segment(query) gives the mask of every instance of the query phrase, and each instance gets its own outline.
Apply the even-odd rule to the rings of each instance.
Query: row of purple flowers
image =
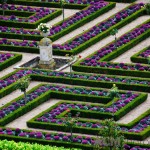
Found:
[[[24,103],[28,103],[33,100],[40,95],[50,90],[55,91],[65,92],[69,93],[82,94],[86,95],[103,96],[108,96],[108,91],[104,90],[96,90],[88,88],[84,88],[74,87],[72,88],[64,86],[50,85],[46,85],[39,87],[39,88],[27,95],[26,100],[23,98],[20,99],[15,102],[10,103],[10,105],[8,105],[0,110],[0,117],[1,119],[8,115],[12,113],[21,107],[22,107],[26,104]],[[121,94],[121,96],[118,101],[111,105],[107,108],[94,107],[89,109],[88,107],[87,109],[96,111],[101,112],[115,112],[119,110],[119,109],[123,107],[131,101],[135,99],[135,98],[139,96],[138,94],[130,92],[129,92],[125,94]]]
[[[19,129],[20,128],[12,129],[8,128],[4,129],[0,128],[0,135],[19,136],[21,137],[32,138],[42,139],[50,141],[50,140],[61,141],[66,141],[70,142],[70,135],[65,134],[61,133],[46,133],[35,131],[27,131]],[[86,136],[80,136],[76,135],[76,137],[74,134],[73,139],[73,141],[77,143],[79,143],[93,145],[95,142],[93,138]]]
[[[140,4],[135,4],[119,12],[112,17],[111,17],[105,21],[100,23],[95,26],[94,26],[90,29],[84,33],[80,35],[77,36],[68,42],[62,45],[58,44],[53,45],[54,50],[55,49],[62,50],[71,50],[75,48],[96,36],[101,33],[105,31],[111,27],[115,25],[123,20],[129,16],[133,14],[139,10],[142,9],[143,3],[138,3]]]
[[[14,129],[8,128],[0,128],[0,135],[14,136],[30,138],[41,139],[43,139],[47,141],[64,141],[71,142],[70,137],[70,135],[61,133],[54,133],[56,132],[50,133],[46,133],[45,131],[45,133],[38,131],[29,131],[23,130],[19,128]],[[73,138],[73,142],[76,143],[86,144],[90,145],[94,145],[96,139],[93,138],[89,136],[84,136],[74,135]],[[130,150],[149,150],[149,148],[143,148],[139,146],[131,146],[127,144],[125,144],[124,147],[125,149]]]
[[[126,132],[134,132],[138,133],[142,131],[146,128],[150,126],[150,115],[148,115],[148,116],[143,118],[134,126],[130,129],[123,127],[122,130]]]
[[[58,44],[54,44],[53,47],[53,49],[64,50],[71,50],[76,47],[77,47],[90,39],[96,36],[100,33],[104,31],[122,20],[142,8],[143,4],[139,3],[141,4],[135,4],[124,10],[118,13],[114,16],[111,18],[110,18],[104,22],[101,23],[96,26],[92,27],[88,32],[84,33],[81,35],[76,37],[71,41],[68,42],[70,43],[66,43],[62,45]],[[0,39],[0,44],[20,46],[29,47],[37,47],[38,43],[39,42],[34,41],[34,44],[29,44],[33,42],[32,41],[24,40],[26,41],[19,40],[21,41],[7,40],[6,38],[4,39]],[[146,31],[148,27],[147,28],[142,27],[145,28],[140,30],[136,35],[132,35],[130,38],[132,39],[141,34],[145,31]],[[54,27],[52,30],[52,32],[55,32],[54,34],[58,32],[61,31],[61,27]],[[109,50],[105,51],[105,55],[115,49],[113,45],[112,44],[111,50],[109,47]],[[117,46],[119,47],[120,44],[124,44],[130,41],[128,40],[130,39],[123,39],[123,43],[119,43]],[[56,32],[54,28],[59,29]],[[104,54],[100,54],[103,55],[104,57]],[[20,31],[23,32],[23,30]],[[36,34],[38,33],[37,31]]]
[[[65,0],[65,3],[78,4],[93,4],[95,2],[99,2],[99,0],[70,0]],[[60,0],[48,0],[48,2],[56,2],[60,3]],[[43,2],[47,2],[47,0],[40,0]],[[100,0],[100,1],[104,1],[102,0]]]
[[[150,47],[148,47],[143,51],[141,51],[143,52],[138,55],[141,57],[147,58],[150,57]]]
[[[133,93],[129,92],[131,93],[121,94],[119,99],[113,104],[110,105],[106,107],[103,107],[99,105],[94,105],[79,103],[70,103],[72,102],[67,103],[63,102],[51,110],[49,111],[48,109],[46,113],[39,117],[35,118],[35,121],[40,122],[47,122],[59,124],[63,124],[63,119],[57,119],[58,114],[59,115],[68,109],[86,110],[88,110],[96,112],[110,112],[110,113],[114,112],[114,113],[120,110],[124,107],[129,103],[139,96],[138,94]],[[96,128],[100,128],[101,126],[101,124],[99,122],[95,123],[88,121],[90,122],[81,121],[81,120],[75,123],[76,127],[81,127]]]
[[[139,27],[126,34],[122,36],[115,42],[115,41],[104,47],[99,50],[93,55],[87,58],[80,63],[80,65],[86,66],[90,66],[106,68],[111,68],[127,70],[133,70],[146,71],[150,71],[150,67],[146,65],[136,64],[137,65],[131,64],[119,63],[103,62],[99,62],[101,59],[107,55],[108,55],[114,51],[118,48],[119,48],[124,45],[128,43],[135,38],[139,36],[143,33],[150,29],[150,23],[149,23],[142,25]]]
[[[4,62],[10,58],[14,57],[14,54],[6,53],[0,53],[0,63]]]
[[[88,74],[83,74],[73,73],[72,75],[71,73],[71,78],[83,79],[88,80],[103,81],[111,82],[122,83],[135,84],[139,84],[150,85],[150,81],[146,80],[141,80],[129,78],[126,78],[122,76],[116,76],[118,77],[114,76],[107,75],[93,74],[94,75]],[[61,72],[51,71],[53,72],[48,72],[48,74],[46,75],[51,76],[64,77],[68,78],[66,77],[70,77],[70,74],[65,72]],[[33,72],[35,74],[39,74],[39,71],[38,73],[35,69]]]
[[[130,78],[130,79],[122,77],[118,77],[106,75],[98,75],[92,74],[94,75],[88,74],[83,74],[73,73],[75,74],[71,74],[71,77],[74,78],[81,79],[92,80],[103,81],[121,83],[126,83],[136,85],[134,84],[145,85],[150,85],[150,81],[146,80],[142,80],[134,79]],[[61,72],[52,71],[48,72],[40,70],[21,70],[17,72],[13,75],[3,80],[0,80],[0,89],[4,88],[11,84],[15,82],[14,77],[15,75],[18,79],[24,76],[33,74],[42,75],[52,76],[57,77],[55,76],[59,77],[70,78],[70,75],[69,73]]]
[[[61,24],[54,26],[50,29],[50,33],[49,36],[54,35],[59,32],[65,29],[75,23],[77,23],[77,22],[82,20],[86,17],[94,13],[100,9],[108,5],[109,4],[108,2],[100,1],[101,2],[96,2],[91,5],[85,9],[84,9],[79,12],[78,12],[72,16],[67,19]],[[0,26],[0,31],[3,32],[15,33],[19,34],[40,35],[40,32],[35,30],[26,29],[10,28],[6,26]]]
[[[17,46],[32,47],[37,48],[38,46],[38,42],[33,40],[34,41],[24,40],[17,40],[13,39],[1,38],[0,41],[0,45],[8,45]]]
[[[28,17],[19,17],[14,15],[8,16],[0,16],[0,20],[10,21],[21,22],[28,22],[33,23],[46,16],[54,12],[56,10],[42,7],[38,8],[40,7],[23,6],[18,6],[17,4],[17,6],[13,4],[12,5],[8,4],[3,5],[1,4],[0,4],[0,8],[6,10],[15,10],[23,12],[23,11],[28,12],[33,12],[34,14],[27,18]]]

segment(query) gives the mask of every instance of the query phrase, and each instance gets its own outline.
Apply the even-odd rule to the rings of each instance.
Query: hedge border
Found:
[[[14,54],[14,56],[1,63],[0,64],[0,71],[1,71],[12,65],[16,63],[22,59],[22,54],[10,53],[13,54]],[[1,52],[0,51],[0,53],[1,53]]]
[[[144,14],[145,10],[146,9],[141,9],[139,10],[131,15],[131,16],[128,17],[122,21],[118,23],[102,33],[101,33],[93,38],[82,44],[74,49],[70,51],[64,50],[63,51],[61,50],[54,49],[53,52],[54,55],[63,55],[63,56],[67,54],[72,55],[76,54],[84,50],[92,44],[92,45],[96,43],[104,38],[109,35],[110,31],[115,28],[119,28],[118,29],[122,27],[132,21],[137,18],[143,14]],[[37,48],[27,47],[14,46],[15,51],[18,51],[30,53],[26,50],[28,49],[30,52],[35,53],[39,53],[39,50]],[[9,45],[0,45],[0,48],[7,49],[8,51],[11,50],[11,46]],[[125,8],[125,9],[129,7],[129,6]],[[131,6],[134,4],[130,5]],[[109,18],[111,18],[110,16]]]
[[[110,68],[94,67],[89,67],[80,65],[80,62],[82,62],[82,60],[78,62],[73,65],[72,68],[74,71],[83,72],[89,72],[106,74],[117,75],[129,76],[149,78],[150,74],[150,72],[145,72],[143,70],[141,74],[141,71],[128,70],[118,69]],[[124,52],[128,50],[143,40],[144,40],[150,36],[150,29],[147,30],[147,31],[136,38],[132,40],[128,43],[124,45],[117,49],[117,51],[113,51],[113,53],[108,54],[108,55],[101,59],[101,61],[109,61],[115,58]],[[93,55],[97,52],[94,52],[94,53],[88,56],[88,57]],[[150,20],[149,20],[144,23],[149,23],[150,21]],[[140,26],[142,25],[137,26],[136,28]],[[133,28],[131,31],[134,30]],[[144,24],[143,22],[142,24]],[[117,64],[116,62],[115,64]]]
[[[47,112],[48,112],[59,105],[59,104],[64,103],[71,103],[73,102],[65,101],[61,101],[50,107],[37,115],[28,121],[27,122],[27,126],[32,128],[36,128],[49,130],[53,130],[64,131],[66,127],[64,125],[60,125],[55,123],[39,122],[38,122],[34,120],[43,115]],[[136,98],[131,102],[114,114],[114,119],[117,120],[119,119],[131,110],[133,109],[140,104],[145,101],[147,97],[146,94],[142,94],[137,98]],[[72,113],[73,114],[77,114],[75,113],[80,112],[80,116],[83,117],[83,118],[88,116],[88,118],[98,119],[101,118],[102,120],[106,118],[112,118],[112,114],[111,113],[107,113],[95,112],[88,110],[84,110],[70,109]],[[74,127],[73,129],[75,133],[89,134],[93,135],[97,135],[99,130],[98,128],[79,127],[78,127]],[[60,118],[64,116],[66,114],[66,110],[59,115],[55,118]],[[89,120],[90,119],[84,119],[84,121],[81,117],[80,121],[82,120],[84,122],[89,122]],[[92,123],[96,123],[100,121],[98,121],[90,121]],[[93,118],[94,115],[97,118]],[[72,103],[77,103],[75,102],[74,102]],[[123,111],[123,115],[122,113]]]
[[[32,74],[28,75],[31,77],[32,81],[42,81],[46,82],[61,83],[69,84],[73,85],[84,86],[98,87],[105,88],[111,88],[113,84],[116,84],[119,89],[132,90],[143,92],[148,92],[150,91],[150,87],[147,85],[138,85],[140,84],[133,85],[122,83],[102,81],[91,80],[77,79],[66,77],[67,78],[57,76],[57,77],[43,75],[39,75]],[[15,83],[13,83],[0,90],[0,98],[1,98],[9,94],[14,91]],[[25,69],[17,69],[17,70],[6,75],[1,78],[1,80],[4,80],[9,77],[13,75],[20,70],[27,70]],[[149,81],[149,79],[143,78],[139,78],[140,80],[144,80],[144,79]],[[78,72],[79,74],[83,74],[82,72]],[[48,72],[45,70],[41,70],[43,71]],[[89,73],[85,73],[83,73],[85,74],[89,75],[87,74]],[[33,69],[31,70],[35,70],[37,69]],[[107,75],[110,76],[111,78],[111,75]],[[120,76],[123,77],[125,76]],[[131,78],[132,80],[132,77]]]
[[[19,4],[17,5],[21,4],[20,5],[32,6],[36,6],[49,7],[60,8],[60,3],[54,2],[42,2],[44,1],[40,2],[32,1],[21,0],[17,0],[13,1],[13,3],[12,2],[11,0],[8,0],[9,5],[10,4]],[[65,3],[64,6],[64,8],[71,9],[82,9],[88,6],[90,4],[72,4],[68,3],[70,4]]]
[[[40,19],[34,23],[31,23],[19,22],[5,21],[1,20],[0,23],[1,26],[5,26],[8,25],[10,27],[16,27],[20,28],[18,27],[23,28],[21,27],[25,28],[29,28],[34,29],[41,23],[44,23],[49,21],[55,18],[61,14],[62,12],[62,10],[54,10],[56,11],[51,14],[47,15],[44,17]],[[9,11],[12,12],[13,14],[13,11]]]
[[[130,58],[132,62],[137,63],[141,63],[148,64],[148,59],[144,57],[139,56],[140,54],[149,48],[150,48],[150,46],[147,47],[141,50],[132,56],[130,57],[132,58]]]
[[[92,45],[93,45],[103,39],[109,35],[110,35],[110,32],[115,28],[119,29],[124,26],[130,22],[134,20],[142,15],[144,15],[145,11],[145,9],[141,9],[139,10],[126,18],[120,22],[112,26],[108,29],[105,31],[101,33],[100,33],[94,37],[84,43],[77,47],[72,50],[68,51],[66,50],[62,50],[54,49],[55,54],[58,55],[58,54],[61,55],[65,55],[66,53],[70,55],[74,55],[79,53],[81,52]],[[65,43],[69,43],[71,40],[75,38],[74,36],[73,38],[65,42]],[[122,10],[126,9],[131,6],[135,4],[133,4],[123,9]],[[109,18],[113,18],[111,17],[116,15],[112,15],[112,16],[106,19],[107,21]],[[85,33],[89,30],[87,30],[83,33]],[[106,20],[102,21],[103,22]],[[98,24],[101,22],[97,23]]]
[[[54,41],[69,33],[82,26],[88,22],[94,19],[95,18],[96,18],[100,15],[101,15],[105,13],[111,9],[115,7],[116,4],[115,3],[111,3],[109,4],[103,8],[100,9],[94,13],[88,16],[74,24],[59,32],[52,36],[49,36],[49,38],[53,41]],[[31,40],[40,40],[41,38],[41,36],[39,35],[27,35],[25,34],[17,35],[14,33],[12,33],[0,32],[0,36],[3,37],[11,38],[9,37],[14,38],[22,38],[22,36],[23,36],[28,39]],[[62,21],[59,22],[54,25],[58,25],[62,24]],[[64,19],[66,20],[69,18]],[[85,9],[88,7],[84,8]]]

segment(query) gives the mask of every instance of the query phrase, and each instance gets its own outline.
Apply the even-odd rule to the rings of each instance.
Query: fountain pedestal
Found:
[[[45,69],[53,69],[55,65],[55,62],[53,58],[52,57],[52,42],[49,38],[45,37],[39,42],[40,54],[40,56],[39,67]]]

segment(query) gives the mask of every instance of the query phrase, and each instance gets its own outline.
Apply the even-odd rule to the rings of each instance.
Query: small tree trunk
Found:
[[[63,16],[63,23],[64,21],[64,6],[62,6],[62,10]]]
[[[24,91],[25,103],[26,104],[27,97],[26,90]]]
[[[4,7],[4,2],[2,6],[3,16],[5,15],[5,11],[3,7]]]
[[[70,63],[70,78],[72,78],[72,65]]]
[[[71,139],[70,137],[71,141],[72,143],[73,141],[73,137],[72,137],[73,135],[72,130],[72,125],[70,129],[71,135]]]

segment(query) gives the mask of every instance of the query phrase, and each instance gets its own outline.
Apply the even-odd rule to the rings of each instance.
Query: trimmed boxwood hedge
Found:
[[[130,57],[132,58],[130,58],[132,62],[137,63],[141,63],[148,64],[148,59],[144,57],[139,56],[140,54],[146,50],[148,50],[146,49],[150,47],[150,46],[147,47],[138,52],[132,56]]]
[[[33,81],[40,81],[47,82],[60,83],[76,85],[89,86],[96,87],[107,88],[111,88],[113,84],[116,84],[119,89],[126,90],[131,90],[145,92],[150,92],[150,86],[146,85],[142,84],[144,85],[136,84],[130,84],[118,82],[107,81],[91,80],[77,78],[73,78],[62,76],[64,77],[56,76],[51,76],[43,75],[31,74],[30,76]],[[144,80],[150,81],[150,79],[144,78],[146,79],[142,78],[136,78],[132,77],[132,78],[120,76],[118,76],[118,78],[120,77],[133,80],[132,79],[141,81]],[[83,73],[85,74],[78,72],[72,72],[76,74],[89,75],[88,73]],[[111,77],[111,75],[108,75],[108,77]],[[112,77],[114,77],[113,74]]]
[[[109,4],[103,8],[101,9],[100,9],[94,13],[85,17],[81,20],[76,23],[75,23],[63,30],[59,32],[54,35],[49,37],[52,41],[54,41],[69,33],[78,28],[82,26],[88,22],[94,19],[95,18],[96,18],[100,15],[101,15],[105,13],[111,9],[115,7],[116,4],[115,3],[111,3]],[[41,36],[39,35],[34,35],[18,34],[17,35],[14,33],[0,32],[0,36],[4,38],[7,38],[5,37],[10,38],[21,39],[22,37],[22,36],[27,39],[30,40],[41,40]],[[57,23],[54,26],[60,25],[64,22],[61,21]],[[69,18],[64,19],[66,20]],[[85,9],[88,7],[84,8]]]
[[[146,129],[139,133],[125,132],[123,132],[123,133],[125,137],[125,138],[137,140],[143,140],[147,138],[148,136],[149,138],[150,132],[150,126],[146,128]],[[137,118],[135,119],[131,122],[127,124],[121,124],[121,127],[127,127],[128,129],[134,126],[142,119],[148,116],[149,114],[150,116],[150,109],[148,110]]]
[[[80,148],[84,150],[91,150],[93,149],[93,145],[82,144],[78,143],[67,142],[63,141],[49,140],[40,139],[34,138],[21,137],[10,135],[12,136],[0,134],[0,139],[2,140],[6,139],[9,140],[13,140],[17,142],[22,141],[22,142],[37,143],[45,145],[49,144],[50,145],[57,146],[61,146],[69,148],[72,147],[76,148]],[[25,128],[23,131],[29,132],[32,130],[25,130]],[[46,134],[46,132],[41,132],[44,133]],[[11,129],[13,129],[12,127]]]
[[[0,64],[0,71],[1,71],[6,68],[14,64],[22,59],[22,54],[11,53],[15,55],[14,56],[8,59],[1,63]]]
[[[119,29],[131,22],[141,16],[144,15],[145,9],[143,9],[145,8],[141,9],[134,13],[118,23],[114,25],[105,31],[92,38],[79,46],[70,51],[64,51],[63,49],[63,52],[69,52],[67,53],[71,55],[78,54],[80,52],[81,52],[92,45],[93,45],[106,37],[109,36],[111,31],[116,28]],[[55,49],[53,50],[57,52],[57,56],[58,54],[58,52],[62,52],[62,51]],[[67,41],[64,43],[69,43],[69,41],[73,40],[71,39]],[[112,17],[113,16],[115,15],[112,15],[111,17],[107,18],[107,20]],[[129,6],[125,8],[125,9],[129,7]],[[74,37],[73,38],[74,40]]]
[[[41,1],[41,2],[36,1],[32,1],[20,0],[15,0],[11,1],[13,0],[8,0],[8,3],[13,4],[21,5],[32,6],[48,7],[58,8],[62,8],[61,7],[59,2],[45,2]],[[71,4],[65,3],[64,6],[64,8],[71,9],[82,9],[88,6],[90,4]]]
[[[71,93],[66,93],[62,92],[54,91],[49,90],[36,98],[27,104],[22,109],[22,107],[18,109],[14,112],[8,115],[2,119],[0,121],[0,125],[4,125],[17,118],[27,112],[36,107],[42,103],[46,101],[51,98],[66,99],[74,100],[78,99],[78,101],[83,101],[88,102],[90,101],[100,103],[106,103],[110,101],[111,99],[109,97],[101,96],[84,95]],[[11,104],[11,103],[16,101],[23,97],[24,96],[21,96],[8,103],[2,107],[0,108],[2,109]],[[8,86],[10,90],[5,91],[11,92],[15,90],[15,84],[17,83],[13,83],[10,87]],[[32,89],[26,93],[30,93],[39,87],[46,84],[41,84],[33,88]],[[1,90],[2,94],[2,96],[6,94],[4,93],[3,95],[3,91],[5,88]],[[95,87],[94,89],[96,90]],[[7,87],[6,88],[7,90]]]
[[[73,65],[72,68],[74,71],[87,72],[92,73],[90,72],[97,73],[118,75],[129,76],[140,77],[149,78],[150,76],[150,72],[144,72],[143,70],[141,74],[141,71],[133,70],[125,70],[121,69],[107,68],[98,67],[84,66],[79,64],[83,61],[82,60],[78,62]],[[103,58],[102,57],[101,61],[109,61],[115,58],[126,51],[133,47],[150,36],[150,29],[148,30],[147,31],[136,38],[132,40],[128,43],[122,46],[115,51],[114,51]],[[150,20],[149,20],[144,23],[149,23],[150,21]],[[91,56],[94,54],[89,55]]]
[[[131,90],[145,92],[150,92],[150,86],[146,85],[135,84],[135,85],[116,82],[103,81],[91,80],[82,79],[76,78],[78,79],[67,77],[62,77],[56,76],[58,77],[52,76],[47,76],[46,73],[48,71],[45,71],[45,75],[40,75],[31,74],[29,75],[33,81],[51,82],[56,83],[61,83],[75,85],[87,86],[96,87],[107,88],[111,88],[113,84],[116,84],[119,89]],[[15,90],[15,83],[14,83],[0,90],[0,98],[1,98],[9,94]],[[14,75],[17,72],[23,69],[17,69],[17,70],[13,72],[8,74],[8,75],[2,77],[1,80],[4,80],[10,76]],[[145,80],[149,81],[150,79],[138,78],[138,80]],[[83,74],[79,72],[78,74]],[[85,74],[89,75],[87,73],[83,73]],[[35,70],[37,69],[32,69]],[[135,79],[137,78],[132,78]],[[77,73],[76,71],[75,73]]]
[[[64,102],[66,103],[70,103],[72,102],[61,101],[59,102],[46,110],[45,110],[27,122],[28,127],[34,128],[38,128],[42,129],[51,130],[64,131],[66,127],[63,125],[62,125],[55,123],[41,122],[35,121],[36,119],[37,118],[43,115],[47,112],[48,112],[56,107],[60,104]],[[100,121],[93,121],[89,120],[89,118],[94,119],[100,119],[102,120],[107,118],[111,118],[113,117],[111,113],[103,112],[95,112],[88,110],[84,110],[70,109],[72,114],[77,114],[75,113],[80,112],[80,115],[81,119],[78,121],[83,121],[87,122],[96,123]],[[143,102],[147,99],[147,94],[142,93],[139,97],[136,98],[131,102],[121,109],[114,114],[114,120],[118,120],[130,111]],[[99,130],[98,128],[94,128],[80,127],[74,127],[73,130],[73,132],[77,133],[88,134],[97,135]],[[63,118],[66,112],[64,110],[64,112],[57,116],[56,118]],[[106,107],[106,104],[105,106],[102,107]],[[84,120],[82,119],[83,116]],[[76,103],[75,101],[74,103]],[[112,102],[111,103],[112,105]],[[85,119],[86,118],[88,119]]]
[[[77,47],[72,50],[69,51],[65,50],[61,50],[53,49],[53,54],[56,55],[63,55],[63,56],[67,54],[72,55],[76,54],[84,50],[90,46],[96,43],[104,38],[109,35],[111,30],[115,28],[119,28],[118,29],[124,26],[135,19],[142,15],[144,15],[145,8],[144,10],[144,8],[136,12],[122,21],[113,26],[109,29],[98,35],[84,43]],[[39,49],[37,48],[29,47],[13,46],[14,50],[17,51],[25,52],[30,53],[39,53]],[[0,45],[0,49],[5,49],[9,51],[10,49],[11,51],[11,46],[9,45]],[[67,41],[68,42],[71,40]]]
[[[34,23],[19,22],[6,21],[2,20],[0,22],[1,27],[2,26],[6,26],[6,25],[10,27],[15,27],[20,28],[24,27],[25,28],[29,28],[33,29],[37,28],[37,26],[41,23],[45,23],[55,18],[61,14],[62,12],[62,10],[57,10],[51,14],[47,15],[44,17],[40,19]],[[13,11],[10,11],[10,13],[13,13]],[[21,13],[23,14],[22,11]]]

